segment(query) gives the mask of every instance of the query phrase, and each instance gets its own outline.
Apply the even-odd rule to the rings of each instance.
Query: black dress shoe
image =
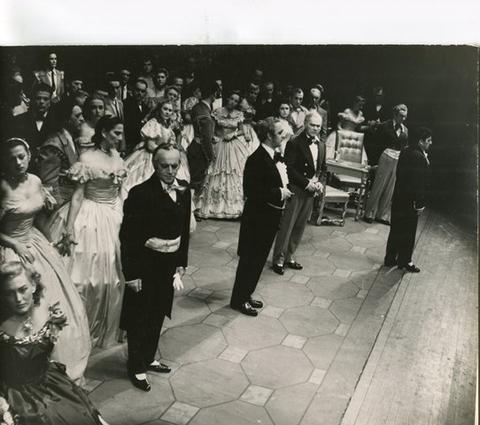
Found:
[[[258,314],[257,310],[256,310],[251,306],[249,302],[244,302],[246,303],[241,304],[239,308],[239,311],[244,314],[250,316],[256,317]]]
[[[147,370],[154,372],[161,373],[169,373],[171,372],[171,368],[168,366],[162,363],[161,363],[157,365],[151,365],[147,366]]]
[[[254,308],[256,309],[261,308],[263,308],[263,302],[250,298],[249,304]]]
[[[278,265],[280,264],[273,263],[272,266],[273,271],[278,274],[281,275],[285,274],[284,273],[284,269],[283,265]]]
[[[363,219],[365,222],[370,224],[373,223],[373,219],[372,218],[364,217]]]
[[[375,219],[376,222],[383,224],[387,226],[390,226],[391,225],[390,221],[381,219]]]
[[[295,261],[289,261],[291,262],[286,262],[285,265],[290,268],[295,270],[299,270],[303,269],[303,266],[299,263]]]
[[[404,270],[408,272],[415,273],[419,273],[421,270],[419,268],[412,264],[413,265],[406,264],[408,265],[402,265],[404,266],[399,265],[398,267],[400,270]]]
[[[135,375],[134,373],[129,372],[129,377],[132,383],[135,387],[139,389],[147,392],[151,390],[151,386],[148,380],[146,379],[138,379]]]

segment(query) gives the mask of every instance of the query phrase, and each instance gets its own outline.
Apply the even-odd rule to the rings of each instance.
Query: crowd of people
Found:
[[[168,373],[170,368],[155,358],[164,317],[171,317],[174,288],[180,289],[188,261],[188,241],[200,219],[241,219],[238,253],[240,258],[230,305],[242,313],[255,317],[264,304],[252,297],[275,238],[272,263],[273,272],[283,275],[285,267],[297,270],[304,268],[294,257],[316,201],[324,194],[327,176],[326,160],[335,156],[335,131],[331,131],[332,113],[321,84],[304,89],[273,83],[258,68],[246,85],[224,93],[222,78],[197,81],[194,60],[180,73],[172,73],[147,58],[134,79],[129,67],[106,73],[87,91],[82,78],[59,71],[56,52],[46,56],[45,68],[33,72],[34,85],[26,87],[22,70],[13,66],[7,74],[1,112],[0,247],[0,300],[2,304],[0,330],[0,395],[24,424],[33,410],[42,412],[44,423],[77,423],[67,415],[81,414],[86,423],[105,423],[80,389],[91,348],[106,348],[124,339],[126,330],[129,378],[136,387],[146,391],[151,389],[146,372]],[[365,159],[376,172],[363,219],[393,226],[384,264],[418,273],[411,257],[416,226],[416,214],[423,209],[428,169],[427,152],[432,136],[427,128],[413,135],[414,164],[403,165],[404,195],[394,195],[397,164],[404,164],[401,153],[409,143],[406,106],[385,107],[383,87],[374,87],[371,103],[362,95],[355,95],[352,105],[336,116],[338,130],[364,133]],[[60,394],[67,386],[73,395],[61,407],[51,394]],[[405,205],[405,193],[415,192]],[[413,188],[421,177],[424,186]],[[20,394],[12,398],[9,387]],[[69,413],[60,418],[60,411]]]

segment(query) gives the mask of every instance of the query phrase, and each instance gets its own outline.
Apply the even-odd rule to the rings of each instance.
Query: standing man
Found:
[[[317,112],[321,116],[322,120],[322,127],[320,132],[319,137],[322,142],[326,142],[328,134],[328,102],[322,98],[324,90],[322,85],[318,84],[310,90],[309,97],[309,112]]]
[[[158,146],[152,156],[155,173],[150,179],[139,185],[132,188],[124,205],[124,218],[120,231],[121,257],[126,284],[121,315],[120,327],[127,331],[128,353],[128,374],[134,386],[148,392],[151,387],[146,375],[147,371],[162,373],[169,373],[171,368],[155,359],[162,327],[165,316],[171,318],[174,290],[184,288],[181,279],[187,266],[188,257],[191,196],[185,181],[177,181],[176,175],[180,165],[180,154],[176,146],[164,143]]]
[[[244,172],[243,185],[246,200],[241,221],[238,249],[239,260],[230,304],[232,308],[250,316],[257,316],[257,308],[263,308],[262,302],[252,299],[252,295],[255,290],[278,229],[285,201],[291,197],[292,193],[287,187],[288,180],[283,159],[279,153],[274,151],[281,146],[284,131],[281,122],[270,116],[259,125],[258,136],[263,141],[261,146],[247,159]]]
[[[419,274],[420,270],[411,260],[414,248],[418,217],[425,207],[425,192],[428,184],[430,163],[428,159],[427,152],[432,144],[432,131],[425,127],[420,127],[413,132],[412,143],[401,151],[397,166],[395,186],[392,203],[392,212],[391,227],[387,244],[384,265],[390,268],[397,264],[399,269]]]
[[[147,90],[147,82],[141,79],[135,80],[135,83],[132,92],[132,96],[128,96],[123,103],[124,125],[124,139],[123,144],[125,145],[126,155],[130,154],[134,148],[140,141],[140,131],[143,125],[142,121],[148,113],[149,109],[145,103],[145,99]]]
[[[39,71],[35,71],[34,74],[36,82],[42,82],[49,85],[52,89],[52,102],[55,103],[59,102],[61,100],[65,90],[64,85],[64,72],[57,69],[57,54],[52,52],[47,55],[46,60],[45,68]]]
[[[287,204],[280,229],[276,240],[273,253],[272,266],[275,273],[283,275],[285,266],[295,270],[301,270],[303,266],[295,261],[293,257],[303,235],[305,227],[313,209],[314,196],[319,196],[323,190],[326,177],[326,150],[325,143],[320,140],[319,136],[322,126],[322,118],[317,112],[310,112],[305,119],[305,130],[297,138],[290,140],[287,144],[285,152],[285,162],[287,167],[290,190],[295,194]]]
[[[79,152],[75,142],[84,121],[81,107],[69,100],[60,110],[60,130],[50,135],[43,145],[39,147],[37,160],[38,168],[38,174],[44,186],[50,188],[57,202],[56,208],[60,208],[62,205],[70,200],[73,194],[73,183],[68,176],[67,172],[74,163],[78,160]]]
[[[202,100],[193,107],[191,113],[191,118],[194,130],[194,138],[188,147],[187,152],[187,157],[190,169],[191,181],[191,187],[197,193],[201,191],[204,183],[208,167],[213,159],[213,142],[214,122],[211,114],[212,110],[212,104],[215,100],[215,94],[218,89],[216,82],[212,82],[201,87],[202,96]]]
[[[120,78],[113,73],[107,73],[107,81],[106,88],[108,92],[108,96],[105,100],[105,115],[108,115],[116,117],[123,121],[124,119],[123,103],[120,99],[121,95],[121,87]],[[118,149],[121,151],[123,149]]]
[[[122,102],[129,96],[131,96],[131,91],[132,91],[131,87],[129,83],[131,75],[131,72],[127,69],[124,68],[119,71],[120,81],[120,85],[121,93],[120,98]]]
[[[299,136],[304,130],[304,124],[305,118],[308,113],[308,110],[302,104],[304,98],[304,94],[301,88],[294,88],[292,91],[291,102],[291,106],[290,119],[293,124],[294,138]]]

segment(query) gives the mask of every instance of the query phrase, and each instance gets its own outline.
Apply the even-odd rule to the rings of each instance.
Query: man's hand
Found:
[[[134,279],[136,280],[126,281],[126,285],[135,292],[138,292],[142,290],[142,280],[140,279]]]
[[[305,190],[309,192],[316,192],[317,189],[316,182],[310,181],[305,189]]]
[[[281,199],[282,201],[290,198],[295,194],[288,189],[289,188],[280,188],[281,192]]]

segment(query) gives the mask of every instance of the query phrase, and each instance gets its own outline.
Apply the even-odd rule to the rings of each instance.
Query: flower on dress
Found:
[[[0,425],[15,425],[16,423],[15,417],[13,416],[9,405],[7,401],[4,397],[0,397]]]

